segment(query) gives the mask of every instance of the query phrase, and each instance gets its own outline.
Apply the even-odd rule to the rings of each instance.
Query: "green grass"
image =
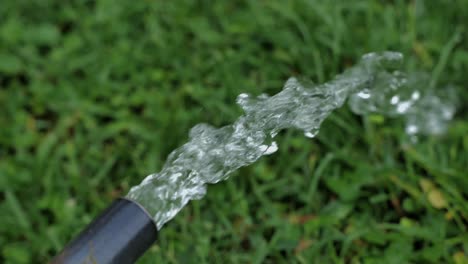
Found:
[[[244,1],[37,1],[1,0],[0,9],[0,263],[44,263],[115,198],[123,195],[146,175],[159,170],[169,152],[186,141],[189,128],[202,121],[219,126],[232,122],[241,112],[234,102],[238,93],[277,93],[290,75],[306,76],[317,82],[324,82],[357,61],[360,55],[370,51],[397,50],[406,54],[406,69],[431,71],[434,84],[453,84],[460,87],[460,109],[447,134],[440,137],[421,138],[417,144],[409,144],[400,120],[383,119],[379,116],[357,117],[344,108],[329,117],[316,140],[305,139],[298,131],[288,131],[278,136],[279,152],[235,173],[229,180],[212,186],[204,199],[192,202],[161,231],[159,240],[138,263],[468,263],[468,93],[466,87],[468,80],[468,1]]]

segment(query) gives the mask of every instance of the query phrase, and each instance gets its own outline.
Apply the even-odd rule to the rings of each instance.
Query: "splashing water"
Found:
[[[312,138],[318,133],[321,123],[334,109],[341,107],[348,97],[351,110],[358,114],[378,113],[390,116],[403,116],[406,121],[406,133],[411,134],[442,134],[456,111],[449,91],[445,91],[444,96],[438,96],[428,87],[430,78],[422,74],[407,75],[397,70],[402,64],[403,55],[396,52],[366,53],[357,65],[349,69],[330,82],[320,85],[291,78],[286,82],[282,91],[272,97],[264,94],[254,98],[247,94],[240,94],[236,102],[242,107],[245,113],[232,124],[221,128],[216,128],[206,124],[199,124],[191,129],[188,142],[170,154],[162,170],[145,178],[141,184],[132,188],[127,196],[143,205],[153,217],[159,229],[179,212],[190,200],[202,198],[206,192],[206,184],[212,184],[226,179],[230,173],[241,167],[251,164],[264,155],[268,155],[277,151],[278,147],[273,139],[279,131],[288,128],[296,128],[304,131],[305,136]]]

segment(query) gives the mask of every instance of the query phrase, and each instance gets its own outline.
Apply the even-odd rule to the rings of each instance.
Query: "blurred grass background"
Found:
[[[439,84],[453,84],[460,87],[460,109],[447,134],[439,137],[420,138],[418,144],[408,144],[401,121],[386,119],[380,116],[357,117],[344,107],[328,118],[316,140],[305,139],[298,131],[288,131],[278,136],[279,152],[239,171],[227,181],[209,187],[208,195],[202,200],[192,202],[161,231],[159,240],[138,263],[468,263],[468,115],[468,47],[467,42],[468,0],[442,1],[149,1],[102,0],[98,1],[1,0],[0,9],[0,263],[44,263],[115,198],[124,195],[145,176],[160,169],[168,153],[186,140],[189,129],[200,121],[220,126],[234,121],[241,112],[234,102],[239,93],[277,93],[290,75],[306,76],[318,83],[328,80],[357,61],[362,54],[372,51],[395,50],[405,53],[407,70],[423,69],[432,72],[433,80]]]

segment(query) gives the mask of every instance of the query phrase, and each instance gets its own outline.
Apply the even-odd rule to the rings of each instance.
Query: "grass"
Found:
[[[159,240],[138,263],[468,263],[468,91],[468,48],[467,41],[468,1],[290,1],[90,1],[24,1],[2,0],[0,13],[0,263],[45,263],[71,238],[115,198],[123,195],[146,175],[159,170],[169,152],[186,141],[189,128],[202,121],[219,126],[232,122],[241,113],[234,103],[237,93],[246,92],[254,94],[278,92],[290,75],[306,76],[320,84],[357,61],[360,55],[370,51],[397,50],[406,54],[406,69],[432,71],[433,85],[450,83],[460,87],[460,109],[447,134],[440,137],[422,137],[417,144],[409,144],[400,121],[379,116],[357,117],[344,108],[329,117],[316,140],[305,139],[298,131],[288,131],[279,136],[279,152],[239,171],[227,181],[211,186],[205,199],[192,202],[161,231]]]

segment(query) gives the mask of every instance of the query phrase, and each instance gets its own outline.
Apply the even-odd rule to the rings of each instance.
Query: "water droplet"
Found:
[[[273,141],[270,146],[266,145],[261,145],[259,149],[260,149],[261,153],[262,151],[264,155],[269,155],[275,153],[278,149],[277,143]]]
[[[242,105],[240,106],[245,107],[247,104],[249,100],[249,95],[245,93],[240,93],[242,94],[239,94],[236,100],[237,104]]]
[[[319,130],[309,130],[311,131],[307,131],[303,134],[308,138],[313,138],[318,134]]]
[[[364,91],[359,91],[361,92],[357,93],[357,96],[363,99],[369,99],[371,96],[370,92],[367,90],[362,90]]]
[[[407,101],[405,102],[401,102],[401,103],[397,105],[397,111],[398,113],[403,114],[407,112],[411,105],[411,102],[407,102]]]
[[[411,135],[415,135],[414,134],[418,133],[419,130],[417,126],[412,124],[409,124],[406,128],[406,133]]]

